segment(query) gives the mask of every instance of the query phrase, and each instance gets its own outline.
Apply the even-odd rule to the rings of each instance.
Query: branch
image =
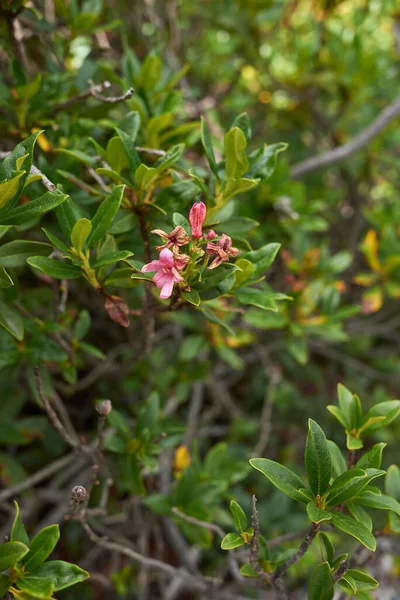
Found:
[[[51,110],[53,112],[64,109],[73,104],[81,102],[89,97],[93,97],[103,102],[113,104],[121,102],[131,98],[135,91],[134,88],[129,88],[123,95],[115,97],[107,97],[102,95],[103,91],[111,87],[111,84],[108,80],[100,84],[94,84],[93,81],[89,80],[89,89],[75,96],[57,104],[52,107]]]
[[[250,544],[250,563],[254,571],[263,579],[269,583],[271,582],[270,576],[263,570],[259,564],[259,539],[260,531],[258,515],[256,504],[257,500],[255,494],[252,497],[252,525],[254,532]]]
[[[330,166],[346,159],[363,148],[375,137],[394,119],[400,115],[400,97],[398,97],[381,112],[378,116],[366,129],[356,136],[349,142],[334,149],[310,158],[294,165],[290,172],[291,177],[295,179],[314,171]]]
[[[41,172],[38,168],[33,165],[32,165],[30,170],[30,174],[33,175],[37,175],[41,177],[42,182],[49,191],[53,192],[57,189],[54,183],[51,182],[45,174]],[[11,151],[0,151],[0,160],[4,159],[9,155]]]
[[[295,554],[288,559],[281,565],[276,570],[273,575],[273,581],[279,580],[285,571],[286,571],[306,553],[320,528],[320,523],[315,524],[314,522],[306,537],[299,548]]]
[[[337,583],[346,573],[349,567],[349,564],[347,560],[343,560],[340,564],[338,568],[332,577],[334,583]]]
[[[215,524],[200,520],[194,517],[188,515],[179,510],[177,507],[173,507],[171,510],[172,513],[189,523],[193,524],[208,530],[214,532],[222,539],[225,537],[225,533],[222,528]]]

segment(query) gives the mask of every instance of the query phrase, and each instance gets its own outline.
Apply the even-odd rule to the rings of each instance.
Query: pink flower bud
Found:
[[[207,232],[206,236],[207,240],[211,240],[217,237],[217,233],[213,230],[211,230]]]
[[[189,214],[189,221],[190,223],[192,236],[195,238],[202,238],[202,226],[204,222],[206,215],[206,205],[202,202],[195,202],[192,207]]]
[[[108,415],[111,412],[112,408],[112,404],[110,400],[106,399],[107,400],[103,400],[97,404],[96,405],[96,411],[100,414],[98,415],[104,416]]]

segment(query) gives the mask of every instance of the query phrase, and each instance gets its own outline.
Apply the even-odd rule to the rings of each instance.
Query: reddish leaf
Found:
[[[111,319],[117,323],[124,327],[129,327],[129,308],[125,301],[120,297],[116,296],[112,296],[106,295],[105,300],[105,307]]]

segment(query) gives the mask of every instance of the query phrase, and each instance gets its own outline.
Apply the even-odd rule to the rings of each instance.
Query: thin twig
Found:
[[[400,97],[398,97],[381,112],[371,124],[347,143],[331,150],[305,160],[294,165],[290,172],[291,178],[299,178],[311,172],[330,166],[346,159],[363,148],[375,137],[394,119],[400,115]]]
[[[314,523],[308,533],[306,537],[297,551],[294,555],[289,558],[281,565],[276,569],[273,575],[273,580],[276,580],[282,576],[285,571],[286,571],[306,553],[318,532],[320,528],[320,523]]]
[[[32,487],[67,467],[71,464],[76,461],[76,453],[72,453],[58,459],[12,487],[2,491],[0,491],[0,502],[4,502],[9,499]]]
[[[263,579],[269,583],[271,582],[271,578],[261,567],[259,563],[259,541],[260,531],[258,515],[256,504],[257,500],[255,494],[252,497],[252,527],[254,532],[250,544],[250,563],[254,571]]]
[[[225,533],[222,528],[215,524],[200,520],[194,517],[188,515],[179,510],[177,507],[173,507],[171,510],[172,513],[189,523],[193,524],[213,532],[216,533],[222,540],[225,536]]]
[[[343,560],[340,564],[338,568],[332,577],[334,583],[337,583],[346,573],[349,567],[349,564],[347,560]]]
[[[52,407],[48,398],[44,391],[40,374],[39,368],[35,366],[34,371],[35,384],[37,392],[45,410],[53,426],[59,434],[72,448],[77,449],[82,447],[78,439],[70,434],[65,427]]]

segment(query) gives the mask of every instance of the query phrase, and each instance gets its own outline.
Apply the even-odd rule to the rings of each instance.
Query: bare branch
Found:
[[[111,83],[107,80],[100,84],[94,84],[93,81],[89,80],[89,89],[77,95],[57,104],[52,107],[52,113],[66,108],[73,104],[82,102],[84,100],[90,97],[94,97],[102,102],[113,104],[127,100],[133,95],[135,90],[133,88],[129,88],[123,95],[115,97],[107,97],[102,95],[103,91],[111,87]]]
[[[257,500],[255,494],[252,497],[252,525],[254,532],[253,536],[250,543],[250,563],[254,571],[263,579],[269,583],[271,582],[270,576],[263,570],[259,564],[259,540],[260,530],[259,523],[258,514],[256,506]]]
[[[290,172],[291,178],[299,178],[307,174],[318,170],[324,167],[328,167],[346,159],[363,148],[375,137],[394,119],[400,115],[400,97],[398,97],[382,111],[374,121],[359,134],[346,144],[339,146],[334,149],[310,158],[294,165]]]
[[[206,522],[198,519],[194,517],[188,515],[179,510],[177,507],[173,507],[171,510],[172,513],[189,523],[193,524],[213,532],[216,533],[222,540],[225,536],[225,533],[222,528],[215,524]]]

